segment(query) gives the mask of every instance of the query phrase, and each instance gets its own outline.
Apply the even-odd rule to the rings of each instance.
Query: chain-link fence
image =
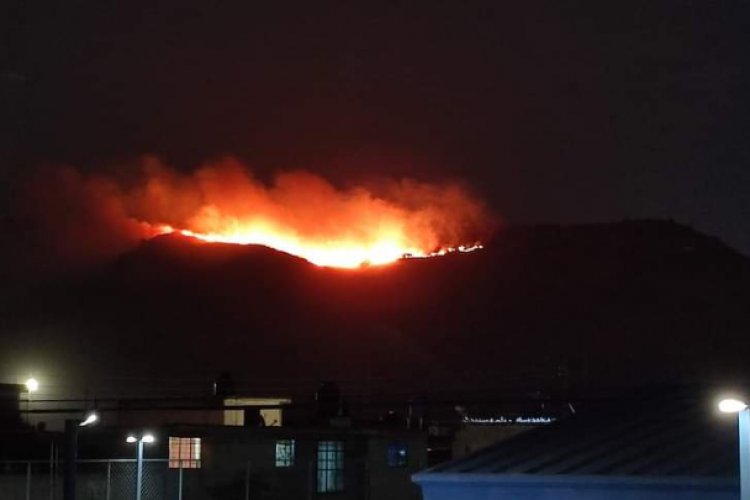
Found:
[[[63,487],[62,464],[49,461],[0,461],[0,500],[61,500]],[[135,459],[110,459],[108,460],[81,460],[77,463],[76,486],[76,500],[133,500],[135,496],[137,465]],[[184,483],[181,479],[182,473],[181,469],[169,469],[167,459],[144,459],[142,471],[142,500],[178,500],[182,497],[180,489]]]
[[[166,459],[143,459],[141,500],[203,500],[208,499],[233,500],[312,500],[324,492],[319,470],[314,460],[301,460],[293,467],[275,467],[273,463],[259,463],[248,460],[227,461],[221,466],[215,466],[208,473],[202,468],[180,468]],[[0,500],[63,500],[63,463],[52,461],[0,461]],[[137,467],[136,459],[99,459],[77,461],[76,486],[76,500],[135,500]],[[394,475],[401,470],[391,469],[374,474],[367,459],[356,459],[348,462],[342,470],[341,486],[345,485],[345,493],[333,495],[361,500],[378,500],[382,498],[416,498],[420,495],[405,495],[404,488],[416,488],[408,479],[408,474],[394,482]]]
[[[227,476],[215,481],[205,481],[201,469],[169,467],[170,461],[163,459],[143,459],[141,500],[192,500],[206,498],[216,498],[238,500],[259,500],[289,498],[276,490],[293,488],[295,499],[306,500],[312,498],[314,475],[311,463],[292,474],[274,474],[275,469],[253,467],[250,462],[241,465]],[[0,500],[63,500],[63,462],[45,461],[0,461]],[[135,500],[137,461],[132,459],[77,460],[76,483],[76,500]],[[291,479],[292,484],[280,485]]]

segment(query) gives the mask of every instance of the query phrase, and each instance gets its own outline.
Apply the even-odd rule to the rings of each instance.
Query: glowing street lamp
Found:
[[[740,478],[740,500],[750,500],[750,410],[746,402],[736,399],[724,399],[719,402],[718,407],[721,412],[726,413],[737,413],[739,426],[739,456]]]
[[[141,500],[142,490],[142,480],[143,458],[143,447],[144,443],[149,444],[155,442],[155,437],[149,433],[145,433],[145,434],[138,436],[131,434],[126,437],[126,443],[137,443],[136,452],[136,462],[137,466],[136,479],[136,491],[135,500]]]
[[[33,377],[29,377],[25,382],[25,386],[29,394],[33,393],[38,391],[39,387],[39,382]]]
[[[748,405],[744,402],[740,400],[734,399],[724,399],[719,402],[718,407],[721,412],[726,413],[738,413],[748,408]]]
[[[27,402],[26,406],[27,414],[26,420],[29,425],[32,425],[31,414],[30,414],[32,403],[32,393],[39,391],[39,381],[32,376],[27,379],[24,383],[26,389],[27,395]]]
[[[84,420],[79,423],[79,427],[85,427],[96,423],[99,419],[98,415],[96,412],[92,411],[93,412],[88,413]]]

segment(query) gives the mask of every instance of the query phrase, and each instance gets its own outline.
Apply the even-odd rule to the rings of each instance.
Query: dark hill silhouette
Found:
[[[49,341],[58,354],[92,372],[137,373],[143,376],[208,376],[228,369],[245,381],[308,379],[371,380],[376,389],[393,392],[416,390],[482,390],[522,383],[578,387],[699,380],[743,376],[750,340],[750,260],[719,242],[678,224],[661,221],[632,221],[609,224],[507,228],[482,251],[440,258],[405,260],[391,266],[349,271],[322,268],[264,247],[207,244],[175,235],[151,239],[108,266],[75,282],[35,291],[17,305],[16,325],[31,324],[35,331],[66,331],[65,341]]]

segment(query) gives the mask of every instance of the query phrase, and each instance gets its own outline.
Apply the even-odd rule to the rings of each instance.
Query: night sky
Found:
[[[748,100],[749,10],[746,2],[599,2],[382,2],[368,5],[343,2],[100,2],[25,2],[14,0],[2,4],[1,88],[4,109],[0,116],[3,176],[44,163],[65,163],[93,171],[149,152],[186,171],[206,160],[229,154],[237,156],[263,175],[279,169],[306,168],[342,183],[374,175],[461,180],[475,187],[503,221],[511,223],[604,221],[643,217],[671,218],[717,236],[746,253],[750,251],[750,236],[744,224],[750,210],[747,133],[750,107]]]
[[[306,169],[345,187],[374,177],[411,178],[430,182],[461,181],[479,196],[504,225],[603,222],[642,218],[671,219],[718,238],[746,255],[750,254],[750,183],[748,129],[750,125],[750,6],[745,1],[709,1],[381,2],[251,2],[245,1],[113,2],[107,1],[35,2],[12,0],[0,4],[0,200],[5,222],[13,220],[22,178],[39,166],[66,165],[94,174],[151,153],[184,173],[208,161],[232,154],[265,180],[278,170]],[[26,328],[5,308],[0,325],[14,328],[1,349],[7,355],[31,360],[37,347],[48,358],[64,347],[68,333],[85,347],[87,334],[76,331],[75,323]],[[98,296],[97,287],[70,296],[62,285],[57,296],[44,296],[50,305],[60,297],[77,320],[86,317],[86,301]],[[738,305],[733,331],[717,323],[721,302],[711,303],[701,324],[732,337],[746,326]],[[730,263],[705,279],[708,286],[731,281],[734,261],[721,251],[715,253]],[[99,348],[122,348],[105,340],[68,358],[75,361],[100,356]],[[139,349],[138,326],[118,325],[127,348]],[[690,300],[702,305],[699,285],[665,310],[681,311]],[[15,266],[13,253],[26,251],[8,240],[0,251],[4,266]],[[636,281],[617,315],[628,317],[628,304],[637,304],[641,283]],[[682,290],[682,266],[669,269],[670,290]],[[235,324],[222,331],[229,352],[239,333]],[[652,335],[649,361],[660,358],[661,339]],[[33,301],[22,304],[30,318],[35,314]],[[626,325],[619,343],[639,327]],[[142,307],[147,311],[158,310],[158,298]],[[117,296],[102,305],[118,311]],[[593,284],[585,297],[597,297],[600,292]],[[698,269],[713,257],[683,268]],[[491,312],[493,295],[482,299]],[[492,291],[505,285],[482,282]],[[178,312],[185,305],[175,302],[168,306]],[[569,311],[561,307],[559,317],[565,321]],[[660,298],[657,284],[649,296]],[[739,285],[733,300],[744,296]],[[248,325],[266,324],[254,317]],[[537,280],[543,290],[546,274]]]

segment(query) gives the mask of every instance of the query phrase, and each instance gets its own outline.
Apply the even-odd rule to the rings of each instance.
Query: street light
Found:
[[[737,413],[739,426],[739,456],[740,478],[740,500],[750,500],[750,410],[745,402],[737,399],[728,398],[720,401],[718,405],[719,410],[724,413]]]
[[[27,424],[32,426],[31,413],[30,415],[32,400],[32,394],[38,391],[39,387],[39,381],[32,376],[27,379],[24,383],[26,389],[27,395],[27,403],[26,407],[27,413]]]
[[[32,393],[37,391],[39,388],[39,383],[34,377],[30,377],[25,381],[25,385],[28,393]]]
[[[93,411],[89,413],[88,413],[85,419],[79,423],[79,427],[85,427],[94,424],[98,421],[99,418],[97,413]]]
[[[81,420],[78,418],[69,418],[65,419],[65,444],[64,451],[65,457],[63,475],[63,500],[75,500],[76,496],[77,453],[78,449],[78,437],[80,428],[84,427],[88,427],[96,423],[99,419],[97,412],[91,411]]]
[[[137,443],[136,452],[136,463],[137,467],[136,476],[136,491],[135,500],[141,500],[142,488],[143,451],[144,442],[148,444],[155,442],[155,437],[149,433],[145,433],[145,434],[138,436],[131,434],[126,437],[126,443]]]
[[[724,413],[738,413],[748,408],[747,404],[740,400],[730,398],[721,400],[718,405],[719,410]]]

